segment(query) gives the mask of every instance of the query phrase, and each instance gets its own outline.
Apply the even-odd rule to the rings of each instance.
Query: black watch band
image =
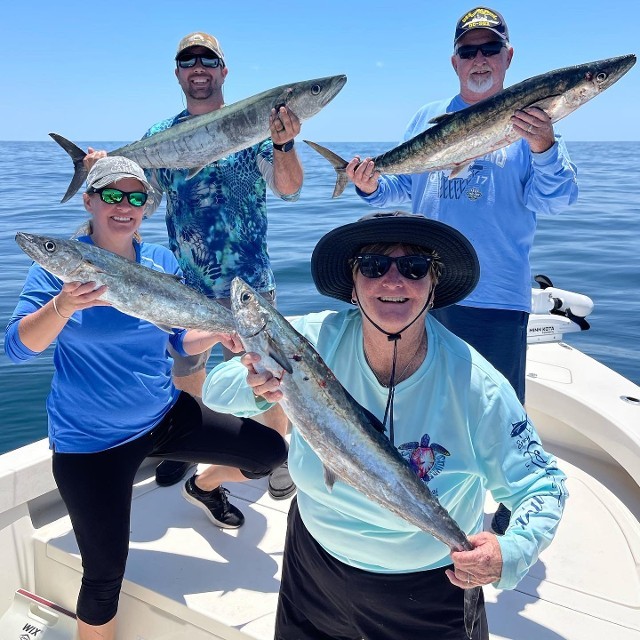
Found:
[[[294,146],[294,141],[293,139],[281,145],[279,144],[273,143],[273,148],[278,151],[283,152],[287,152],[291,150]]]

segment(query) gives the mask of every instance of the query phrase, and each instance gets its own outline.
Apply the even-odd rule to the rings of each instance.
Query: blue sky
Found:
[[[318,141],[399,141],[409,119],[423,103],[456,94],[458,84],[450,63],[454,25],[460,16],[474,5],[468,1],[368,0],[302,2],[270,0],[178,1],[112,0],[106,3],[38,0],[6,3],[0,37],[0,73],[3,97],[0,103],[0,140],[46,140],[48,131],[55,131],[72,140],[131,141],[139,138],[151,124],[179,112],[183,104],[180,90],[173,74],[175,48],[182,35],[201,29],[219,37],[230,70],[224,87],[227,104],[278,85],[342,72],[349,77],[346,86],[330,105],[303,126],[303,136]],[[507,85],[557,68],[628,53],[640,53],[637,0],[617,0],[607,3],[583,0],[527,1],[495,1],[489,6],[502,12],[509,26],[516,55],[507,76]],[[640,93],[639,64],[614,86],[555,126],[570,141],[640,141],[640,120],[637,116]]]

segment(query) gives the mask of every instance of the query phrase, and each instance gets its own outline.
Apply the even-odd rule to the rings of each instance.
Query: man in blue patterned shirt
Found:
[[[170,248],[178,261],[188,285],[228,306],[232,278],[238,275],[263,294],[274,299],[275,282],[267,250],[267,216],[266,197],[267,185],[276,196],[289,201],[297,201],[303,180],[303,169],[293,145],[295,136],[300,132],[300,123],[296,115],[284,105],[270,113],[270,139],[225,157],[203,168],[197,175],[187,180],[189,169],[164,169],[146,170],[147,177],[157,190],[166,194],[166,221]],[[209,113],[224,106],[223,87],[228,71],[222,48],[215,37],[200,31],[183,37],[177,48],[175,75],[185,95],[187,108],[176,116],[157,123],[148,130],[145,137],[169,128],[189,117]],[[196,396],[201,396],[210,350],[197,357],[184,357],[174,352],[173,378],[176,387]],[[157,467],[156,480],[164,486],[174,484],[183,478],[192,464],[165,460]],[[269,484],[270,495],[278,500],[288,497],[296,490],[285,466],[272,474]],[[89,165],[106,152],[90,149],[86,161]],[[286,423],[275,422],[268,424],[284,436]]]
[[[240,276],[257,290],[274,297],[275,283],[267,249],[267,218],[266,195],[267,185],[276,196],[289,201],[297,200],[303,182],[303,170],[292,141],[300,131],[300,122],[294,113],[283,106],[277,112],[273,108],[270,118],[271,138],[205,166],[196,176],[187,180],[188,170],[168,169],[149,170],[148,175],[153,185],[166,194],[166,220],[170,247],[182,268],[187,284],[227,305],[233,277]],[[175,74],[186,98],[187,108],[176,116],[155,124],[145,135],[151,135],[168,128],[191,116],[209,113],[224,106],[223,85],[228,72],[222,49],[217,39],[209,34],[197,32],[185,36],[178,45]],[[174,355],[174,378],[176,386],[201,397],[209,352],[197,358]],[[276,471],[270,482],[270,492],[274,498],[288,497],[295,489],[286,469]],[[156,477],[162,483],[179,480],[187,471],[188,464],[168,461],[160,464]],[[286,432],[286,424],[272,424],[282,435]]]

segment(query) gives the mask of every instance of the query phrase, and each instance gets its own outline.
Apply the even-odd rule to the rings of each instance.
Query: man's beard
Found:
[[[193,87],[189,87],[189,97],[195,100],[206,100],[210,98],[213,94],[213,87],[211,84],[206,87],[194,90]]]
[[[483,94],[490,90],[494,86],[495,80],[493,73],[488,73],[481,76],[474,74],[470,74],[467,84],[469,90],[474,93]]]

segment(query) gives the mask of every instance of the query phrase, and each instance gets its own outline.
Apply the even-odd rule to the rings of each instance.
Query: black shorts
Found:
[[[326,552],[312,537],[303,523],[294,498],[289,514],[280,591],[276,619],[275,640],[408,640],[412,638],[427,640],[467,640],[463,616],[463,590],[451,584],[445,574],[446,567],[434,570],[411,573],[389,574],[368,572],[344,564]],[[473,640],[489,640],[483,594],[481,593],[477,608]]]

